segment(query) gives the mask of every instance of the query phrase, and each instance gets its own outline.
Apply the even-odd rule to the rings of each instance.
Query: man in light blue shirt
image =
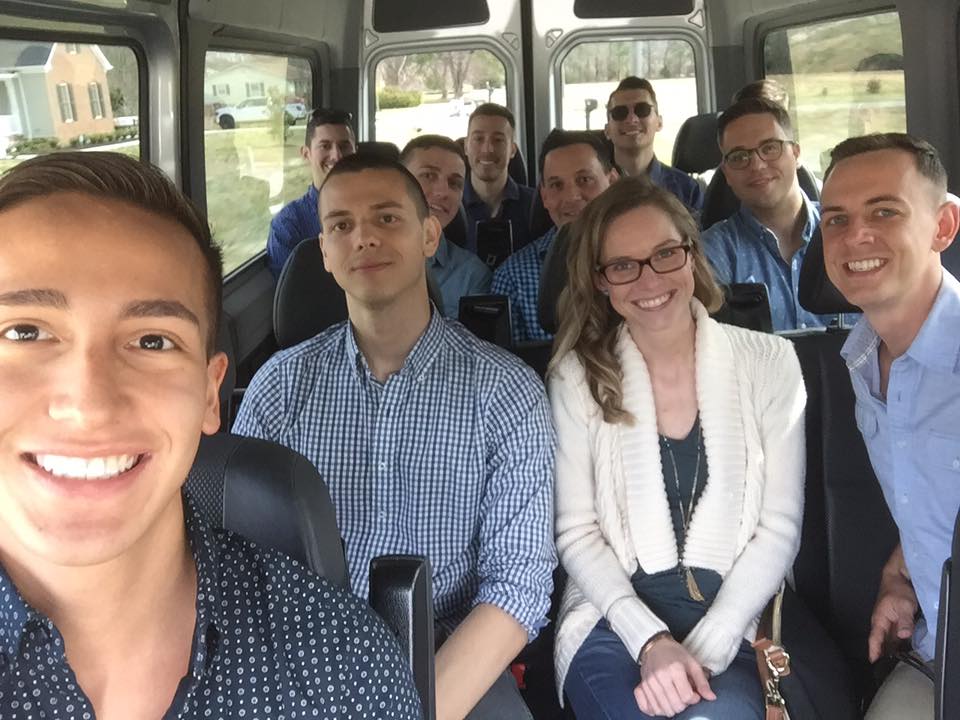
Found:
[[[540,324],[538,306],[540,281],[545,258],[561,228],[576,219],[590,200],[604,191],[618,177],[608,153],[601,140],[590,132],[557,130],[552,131],[545,140],[539,157],[540,191],[544,206],[554,224],[553,228],[528,246],[509,257],[494,273],[491,292],[508,296],[511,302],[513,343],[551,340],[552,336]]]
[[[946,198],[947,176],[934,148],[925,142],[897,132],[849,139],[835,147],[824,185],[822,227],[827,274],[847,300],[865,312],[842,348],[856,396],[856,419],[888,505],[899,530],[901,542],[884,568],[869,639],[869,657],[875,661],[891,644],[910,638],[920,660],[930,662],[934,657],[942,564],[950,554],[953,528],[960,502],[960,283],[941,266],[940,254],[950,245],[960,226],[958,207]],[[928,718],[934,716],[933,683],[907,664],[899,664],[880,690],[867,713],[869,720]],[[923,618],[913,623],[918,607]]]
[[[797,171],[800,148],[794,140],[790,117],[780,105],[763,98],[748,98],[735,103],[720,116],[718,123],[718,139],[723,155],[721,167],[729,186],[741,202],[741,208],[728,219],[714,225],[703,233],[703,244],[718,281],[723,284],[756,282],[766,284],[774,329],[778,331],[829,326],[837,322],[837,315],[813,315],[799,305],[798,288],[801,267],[808,244],[819,222],[819,207],[805,196],[799,185]]]
[[[320,189],[321,247],[325,266],[346,293],[349,320],[271,358],[257,373],[245,395],[233,432],[275,440],[310,458],[328,483],[344,538],[353,590],[366,596],[369,562],[374,556],[389,552],[423,554],[431,560],[438,639],[443,642],[436,654],[437,716],[488,720],[530,717],[506,666],[547,621],[554,564],[552,496],[555,441],[545,390],[534,372],[510,354],[480,339],[431,308],[427,293],[425,260],[434,253],[441,230],[416,179],[399,163],[372,156],[354,155],[339,162]]]
[[[419,136],[410,141],[401,152],[400,161],[417,179],[427,199],[429,210],[438,220],[443,228],[447,227],[458,213],[463,193],[466,170],[466,157],[461,147],[449,137],[428,134]],[[442,234],[436,251],[427,264],[441,296],[443,314],[452,318],[458,318],[460,297],[489,293],[492,272],[476,255],[451,242]]]

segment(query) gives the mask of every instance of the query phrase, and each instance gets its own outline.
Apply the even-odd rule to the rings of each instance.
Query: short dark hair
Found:
[[[396,160],[390,159],[376,153],[358,153],[346,157],[336,163],[327,175],[319,189],[321,196],[325,186],[334,178],[341,175],[358,173],[367,170],[388,171],[397,173],[403,180],[408,194],[415,206],[418,218],[422,222],[430,215],[426,197],[418,181],[406,167]]]
[[[516,129],[515,118],[513,114],[507,107],[494,103],[484,103],[477,106],[474,111],[470,114],[468,121],[468,130],[474,118],[479,116],[496,117],[500,117],[507,120],[512,130]]]
[[[763,97],[747,97],[733,104],[720,114],[718,119],[717,130],[717,137],[718,145],[722,145],[722,141],[725,130],[734,121],[748,115],[759,114],[770,114],[789,137],[793,139],[793,129],[792,122],[788,113],[782,106]]]
[[[917,170],[921,175],[929,180],[944,194],[947,190],[947,174],[937,151],[929,142],[906,133],[890,132],[886,133],[875,133],[846,139],[831,150],[831,161],[824,174],[824,181],[828,178],[835,167],[840,161],[865,153],[883,150],[899,150],[909,153],[914,159]]]
[[[399,159],[402,164],[406,165],[415,151],[436,148],[450,152],[460,158],[466,167],[467,159],[463,148],[460,144],[448,137],[435,134],[424,134],[411,139],[404,147],[400,153]]]
[[[544,169],[546,156],[551,152],[560,148],[577,144],[583,144],[588,146],[593,150],[605,172],[609,173],[613,168],[613,164],[610,151],[606,141],[597,132],[565,130],[557,128],[551,131],[545,139],[541,148],[538,161],[539,176],[542,184],[544,179]]]
[[[98,151],[88,152],[68,151],[40,155],[17,165],[0,177],[0,212],[34,199],[39,199],[66,192],[76,192],[133,205],[179,224],[193,237],[204,259],[208,286],[205,294],[210,331],[207,340],[208,357],[215,353],[219,327],[223,280],[221,249],[213,240],[206,218],[196,205],[158,168],[150,164],[119,153]]]
[[[788,93],[785,87],[777,81],[768,78],[764,78],[747,84],[735,93],[733,97],[733,104],[748,98],[760,98],[769,100],[785,108],[789,99]]]
[[[643,90],[649,93],[654,105],[658,105],[656,93],[651,82],[647,79],[634,76],[627,76],[621,80],[617,87],[613,90],[608,98],[607,109],[611,108],[613,95],[618,92],[630,90]]]
[[[312,110],[307,123],[305,133],[305,145],[310,146],[313,138],[315,129],[320,126],[325,125],[341,125],[345,126],[350,130],[351,136],[355,137],[355,132],[352,125],[352,114],[347,111],[331,108],[317,108]]]

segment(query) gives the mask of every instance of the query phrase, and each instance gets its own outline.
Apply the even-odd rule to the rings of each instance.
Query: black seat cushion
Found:
[[[691,174],[700,174],[717,167],[722,159],[717,140],[718,113],[712,112],[689,117],[683,122],[674,142],[671,165],[675,168]]]
[[[268,441],[221,433],[202,437],[196,458],[188,476],[185,488],[198,510],[212,526],[227,529],[263,546],[277,550],[303,563],[313,571],[339,587],[349,589],[347,571],[334,508],[326,486],[315,467],[305,458],[292,450]]]
[[[821,230],[817,228],[807,247],[798,282],[798,299],[802,307],[810,312],[818,314],[851,313],[858,313],[862,310],[847,301],[829,278],[825,269]]]
[[[400,155],[400,150],[397,145],[391,142],[383,141],[362,141],[357,143],[357,153],[370,154],[390,160],[399,161]]]
[[[312,237],[298,244],[286,262],[281,272],[274,297],[273,320],[275,337],[280,348],[291,347],[346,319],[348,315],[345,294],[333,277],[324,267],[318,240]]]

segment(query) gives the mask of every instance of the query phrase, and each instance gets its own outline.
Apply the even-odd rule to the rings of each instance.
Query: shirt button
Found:
[[[960,469],[960,458],[955,458],[952,463],[952,467],[956,470]]]
[[[388,465],[386,461],[382,461],[378,463],[378,469],[382,471],[386,471],[388,466]]]
[[[903,504],[908,504],[909,500],[907,495],[901,495],[900,498],[900,503]]]

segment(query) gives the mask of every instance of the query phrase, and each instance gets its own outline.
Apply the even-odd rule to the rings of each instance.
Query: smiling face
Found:
[[[504,117],[488,115],[475,115],[470,119],[465,149],[473,176],[486,182],[492,182],[506,178],[509,161],[517,151],[513,131],[508,120]]]
[[[686,263],[679,270],[662,274],[655,273],[649,266],[644,266],[639,278],[631,283],[616,285],[609,283],[603,275],[598,275],[597,286],[608,294],[611,306],[626,321],[632,332],[648,333],[668,330],[690,320],[690,304],[695,288],[692,256],[688,256]],[[661,209],[652,205],[645,205],[631,209],[610,222],[602,241],[598,265],[602,267],[621,259],[645,259],[664,249],[680,246],[685,240],[669,216]]]
[[[439,147],[414,149],[405,165],[417,179],[426,196],[430,212],[439,220],[441,227],[446,227],[456,215],[460,206],[464,187],[465,167],[463,160],[456,154]]]
[[[751,152],[750,161],[745,169],[732,169],[725,163],[720,164],[722,171],[735,195],[750,209],[772,210],[789,201],[793,193],[800,193],[797,177],[797,167],[800,149],[796,143],[785,143],[779,158],[767,161],[761,159],[756,152]],[[791,140],[772,114],[766,113],[755,113],[742,116],[733,121],[725,128],[721,143],[721,150],[724,156],[736,149],[751,149],[759,147],[769,140]]]
[[[201,432],[212,433],[219,427],[218,389],[227,364],[222,352],[208,359],[205,261],[190,233],[178,223],[121,202],[70,192],[27,201],[0,213],[0,435],[0,553],[34,564],[90,566],[118,558],[159,527],[183,534],[180,489],[193,462]]]
[[[544,206],[554,224],[560,227],[576,219],[590,200],[602,193],[615,178],[615,171],[606,172],[592,147],[582,142],[553,149],[545,156],[542,182],[540,192]]]
[[[897,307],[916,307],[924,312],[923,303],[912,303],[915,298],[933,297],[941,281],[940,253],[950,245],[957,230],[957,209],[932,182],[920,174],[912,156],[906,151],[890,149],[864,153],[838,162],[824,183],[821,221],[825,265],[829,277],[848,301],[859,306],[869,315]]]
[[[329,123],[317,126],[314,130],[310,145],[301,147],[301,154],[310,166],[314,185],[319,188],[328,173],[342,158],[353,154],[356,150],[354,134],[351,128],[345,125]]]
[[[641,150],[652,146],[657,132],[662,129],[663,123],[653,98],[647,90],[639,89],[631,89],[613,93],[610,99],[605,130],[605,134],[617,150],[628,152]],[[625,105],[628,109],[627,117],[620,122],[610,117],[610,108]],[[650,114],[645,117],[639,117],[635,111],[637,103],[646,103],[652,106]]]
[[[438,220],[432,216],[420,219],[414,202],[403,178],[398,171],[386,169],[368,169],[331,176],[320,193],[320,211],[323,230],[321,244],[325,267],[347,294],[349,301],[374,309],[386,307],[405,298],[426,296],[425,260],[436,252],[441,229]]]

